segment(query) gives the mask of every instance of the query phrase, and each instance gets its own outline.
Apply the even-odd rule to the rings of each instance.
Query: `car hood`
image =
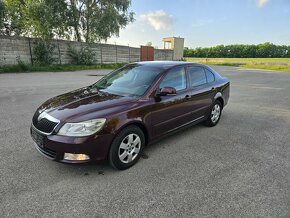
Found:
[[[44,111],[60,121],[75,122],[91,119],[104,117],[111,112],[116,111],[117,108],[121,109],[127,104],[138,100],[138,97],[122,96],[101,92],[94,88],[89,87],[85,87],[77,90],[54,97],[45,102],[39,109],[40,112]],[[93,118],[91,114],[95,114]]]

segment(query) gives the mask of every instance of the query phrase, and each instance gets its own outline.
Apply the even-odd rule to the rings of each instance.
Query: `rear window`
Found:
[[[191,80],[191,86],[197,86],[202,85],[207,83],[207,81],[204,69],[201,67],[189,67],[189,72]]]
[[[205,68],[206,75],[207,79],[207,82],[210,83],[215,81],[215,77],[213,73],[207,69]]]

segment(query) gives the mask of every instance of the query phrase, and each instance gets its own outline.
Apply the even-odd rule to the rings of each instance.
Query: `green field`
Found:
[[[186,58],[187,61],[194,62],[211,65],[215,65],[234,66],[248,68],[264,69],[269,70],[273,70],[286,72],[290,72],[290,58]]]

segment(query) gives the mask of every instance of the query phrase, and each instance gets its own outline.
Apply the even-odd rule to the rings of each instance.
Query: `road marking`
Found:
[[[238,85],[232,84],[231,87],[243,87],[248,88],[259,89],[263,89],[278,90],[285,90],[285,88],[270,87],[265,86],[247,85],[249,86],[243,85]]]
[[[267,114],[273,114],[273,115],[285,117],[290,118],[290,110],[286,109],[279,108],[269,107],[259,107],[259,111],[263,113],[263,112]]]
[[[253,86],[250,88],[259,89],[267,89],[280,90],[284,90],[284,88],[268,87],[263,87]]]
[[[286,73],[287,74],[288,72],[273,70],[262,69],[252,68],[237,68],[236,70],[245,72],[246,73],[250,73],[255,72],[255,71],[259,73],[271,74],[275,73],[276,74],[280,73],[278,74],[284,73],[282,74]]]
[[[273,72],[280,72],[282,71],[269,70],[265,69],[251,68],[236,68],[240,71],[258,71]]]
[[[289,119],[290,121],[290,111],[289,109],[279,108],[272,107],[266,106],[258,106],[252,105],[251,108],[251,113],[254,114],[261,114],[271,116],[287,118],[287,120]],[[236,106],[240,109],[241,108],[245,109],[249,109],[249,107],[245,105],[238,103],[234,105]]]

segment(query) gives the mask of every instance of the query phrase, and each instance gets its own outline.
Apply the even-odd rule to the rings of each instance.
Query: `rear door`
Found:
[[[199,66],[191,66],[187,68],[187,71],[189,75],[189,85],[191,90],[190,101],[192,106],[193,118],[194,119],[201,119],[205,117],[206,116],[209,109],[213,102],[214,96],[216,91],[213,85],[212,78],[207,79],[207,74],[204,67]]]

